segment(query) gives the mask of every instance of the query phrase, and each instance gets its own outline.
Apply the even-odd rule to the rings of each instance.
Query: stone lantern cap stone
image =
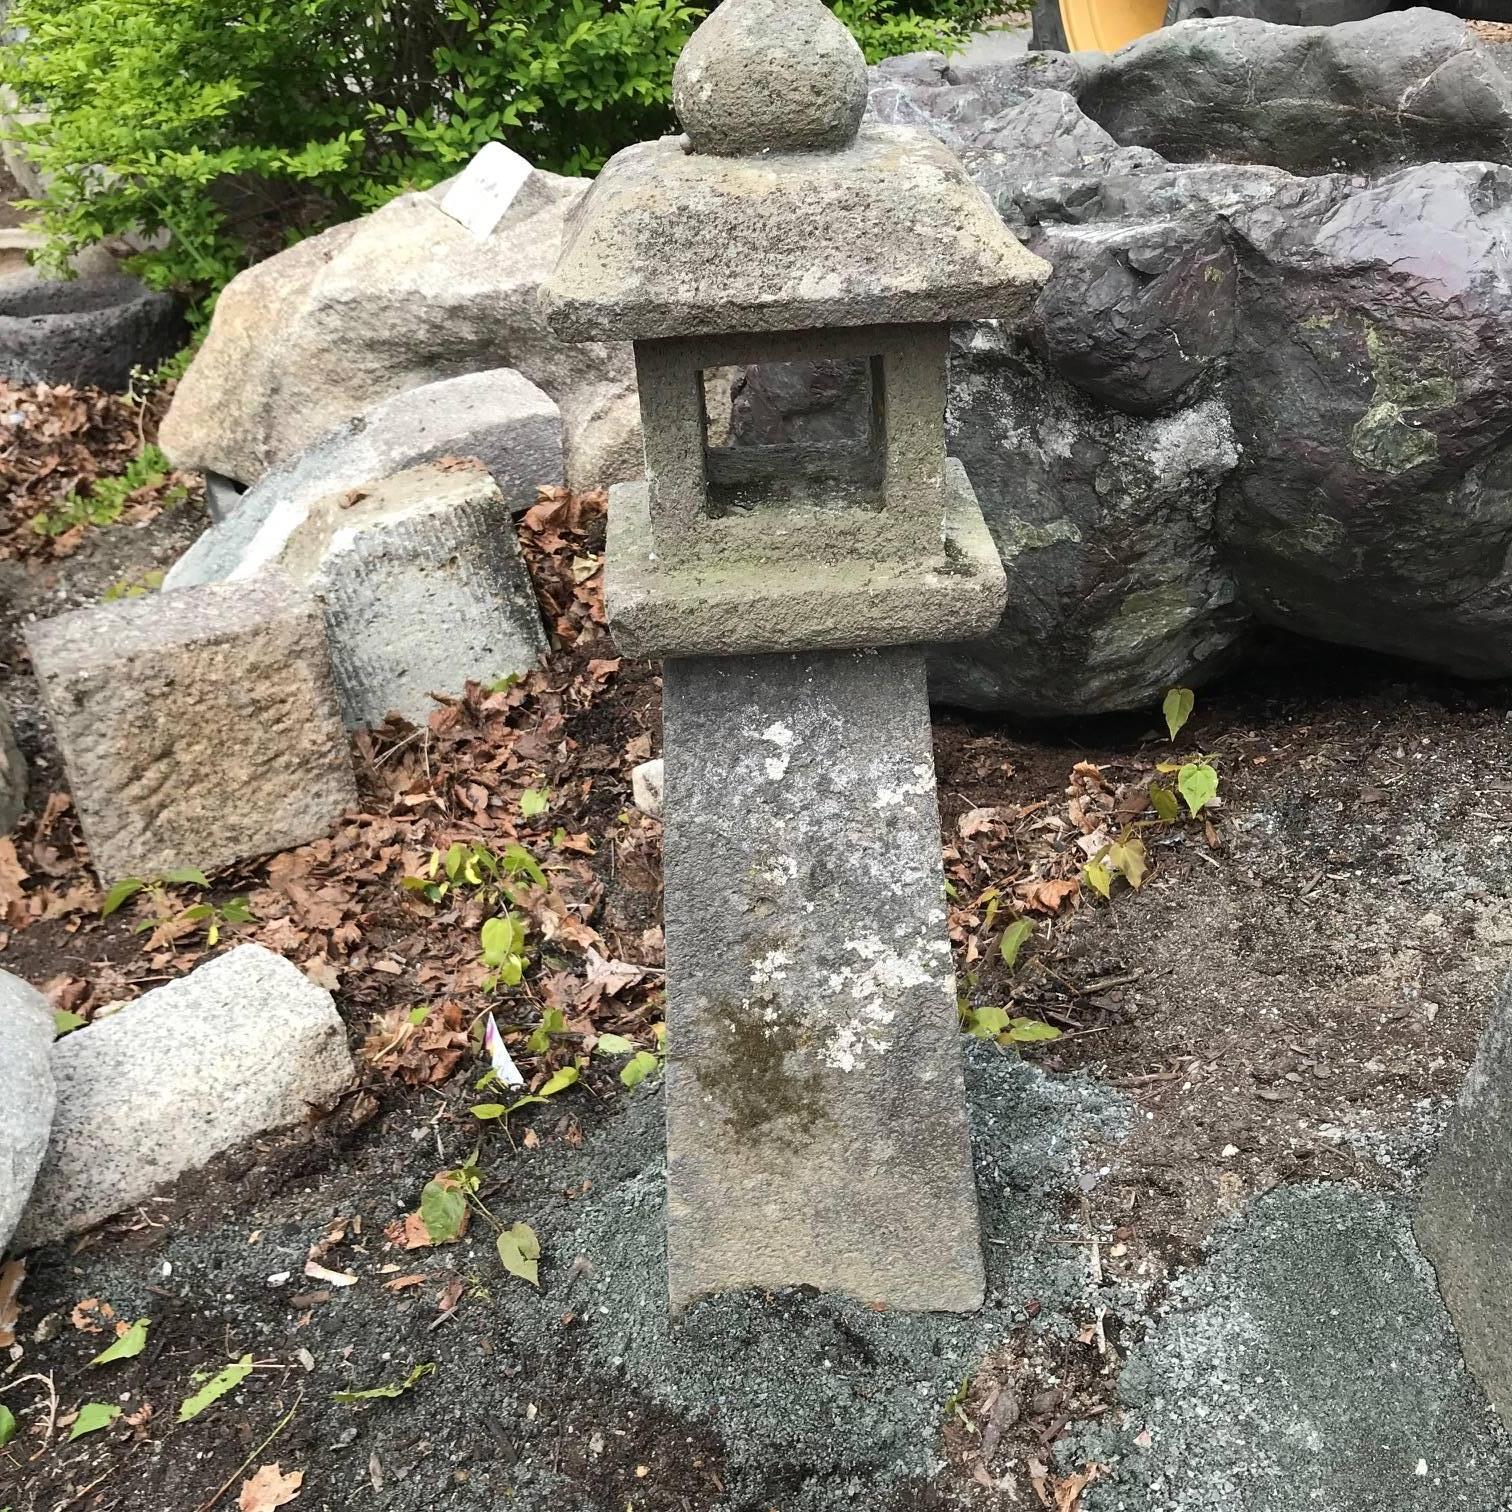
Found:
[[[834,151],[784,151],[737,157],[690,151],[680,137],[627,147],[609,162],[580,207],[543,298],[549,326],[566,341],[675,337],[979,319],[1014,319],[1028,306],[1049,274],[1049,264],[1022,247],[946,146],[907,128],[866,125],[849,145]]]

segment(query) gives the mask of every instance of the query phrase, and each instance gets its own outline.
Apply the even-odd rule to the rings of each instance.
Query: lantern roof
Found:
[[[860,123],[866,96],[865,66],[855,42],[820,0],[724,0],[685,47],[674,77],[674,104],[689,135],[631,146],[611,159],[573,217],[558,265],[543,294],[548,323],[564,340],[633,339],[1014,317],[1026,307],[1048,275],[1049,265],[1023,248],[948,148],[916,130]]]

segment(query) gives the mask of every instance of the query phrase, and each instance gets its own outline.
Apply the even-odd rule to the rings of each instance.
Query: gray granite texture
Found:
[[[354,1074],[344,1028],[329,993],[313,984],[296,966],[259,945],[238,947],[56,1042],[51,1055],[59,1102],[50,1143],[16,1239],[18,1248],[30,1248],[82,1230],[147,1198],[160,1187],[242,1140],[305,1120],[348,1089]]]
[[[556,405],[537,387],[512,369],[497,368],[431,383],[383,400],[271,470],[176,562],[163,583],[168,590],[251,574],[276,554],[321,498],[364,486],[421,464],[445,458],[477,458],[489,472],[511,508],[525,509],[536,501],[539,486],[559,484],[563,478],[561,423]]]
[[[1512,1432],[1512,1278],[1508,1278],[1512,1254],[1512,975],[1503,980],[1473,1063],[1422,1192],[1415,1223],[1419,1243],[1435,1266],[1441,1290],[1455,1323],[1468,1365]]]
[[[960,1040],[939,853],[939,825],[922,658],[911,650],[866,653],[669,661],[665,669],[666,826],[668,1285],[675,1309],[712,1292],[806,1284],[901,1310],[971,1310],[982,1302],[984,1280],[962,1078]]]
[[[0,970],[0,1255],[4,1254],[23,1213],[48,1144],[55,1108],[55,1086],[49,1060],[55,1030],[52,1006],[42,994],[19,977]]]
[[[469,680],[485,682],[530,670],[546,646],[533,586],[521,555],[508,506],[488,473],[475,463],[429,464],[318,501],[284,544],[272,565],[315,596],[324,612],[337,690],[347,725],[376,725],[391,711],[421,725],[435,705],[431,693],[459,698]]]
[[[853,140],[867,105],[866,59],[849,31],[820,0],[725,0],[696,30],[678,58],[673,79],[673,105],[695,151],[718,155],[752,155],[763,152],[837,149]]]
[[[781,554],[780,524],[756,514],[731,523],[729,560],[668,565],[657,554],[646,484],[623,484],[611,489],[605,575],[606,612],[615,643],[624,654],[639,656],[737,655],[941,641],[984,634],[1001,620],[1006,596],[1002,565],[961,463],[946,462],[947,508],[941,549],[930,557],[904,560],[869,554],[867,532],[876,514],[852,522],[819,553],[800,547]],[[745,534],[764,537],[749,550],[740,549]]]
[[[835,152],[773,152],[757,158],[720,158],[685,151],[679,138],[627,147],[606,165],[568,231],[561,259],[542,293],[547,319],[557,336],[572,341],[769,331],[1016,316],[1028,307],[1049,269],[1017,242],[947,148],[913,130],[868,124],[851,145]]]
[[[28,784],[28,768],[16,742],[8,709],[0,703],[0,835],[7,833],[13,828],[25,810]]]
[[[277,574],[246,583],[218,584],[78,610],[28,627],[27,641],[95,869],[102,880],[158,876],[183,865],[213,870],[243,858],[285,849],[324,835],[356,797],[348,745],[333,684],[323,616],[318,603]]]

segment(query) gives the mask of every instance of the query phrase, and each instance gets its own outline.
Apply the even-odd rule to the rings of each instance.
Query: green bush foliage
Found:
[[[91,242],[129,236],[148,244],[133,260],[136,270],[156,286],[212,293],[249,262],[306,233],[449,176],[488,140],[503,140],[541,167],[564,173],[592,173],[620,146],[670,130],[671,69],[687,35],[707,11],[679,0],[15,0],[9,19],[22,38],[0,51],[0,77],[24,108],[44,112],[42,121],[9,129],[50,183],[37,207],[55,266]],[[995,6],[983,0],[832,0],[872,59],[922,47],[949,47]]]

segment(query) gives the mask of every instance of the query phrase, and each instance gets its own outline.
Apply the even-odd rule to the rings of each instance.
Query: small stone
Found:
[[[46,998],[21,978],[0,970],[0,1128],[0,1255],[3,1255],[21,1216],[46,1150],[55,1110],[55,1088],[49,1058],[54,1032],[53,1012]]]
[[[657,758],[639,764],[632,771],[632,792],[634,805],[648,816],[662,818],[664,789],[664,758]]]
[[[854,139],[866,108],[868,85],[865,58],[851,33],[820,0],[724,0],[685,45],[674,70],[672,103],[695,151],[724,156],[746,156],[768,151],[808,151],[843,148]]]
[[[219,584],[81,609],[30,627],[26,637],[96,872],[103,880],[158,877],[177,867],[194,866],[206,871],[322,837],[356,797],[347,740],[340,720],[320,606],[280,576],[271,574],[250,583]]]
[[[489,682],[533,668],[546,646],[534,589],[522,558],[508,506],[492,478],[477,463],[428,464],[371,484],[334,494],[309,506],[302,523],[282,544],[272,564],[316,597],[323,609],[338,693],[347,725],[375,725],[392,711],[419,725],[435,706],[431,693],[460,697],[468,680]],[[260,540],[249,555],[252,567]]]
[[[172,589],[249,574],[277,554],[321,500],[444,458],[474,458],[487,469],[512,509],[524,509],[535,502],[539,486],[559,483],[563,476],[561,419],[556,406],[540,389],[511,369],[494,369],[427,384],[381,401],[276,466],[221,515],[212,501],[211,515],[220,523],[200,537],[166,575],[163,587]],[[222,478],[223,491],[236,486]]]
[[[15,825],[25,810],[28,778],[28,769],[16,743],[7,709],[0,704],[0,834],[8,833]]]
[[[345,1033],[329,993],[315,986],[291,963],[258,945],[238,947],[101,1020],[56,1041],[51,1057],[59,1105],[50,1143],[17,1235],[18,1248],[30,1248],[84,1229],[150,1196],[155,1190],[245,1139],[303,1121],[346,1089],[354,1073]]]

